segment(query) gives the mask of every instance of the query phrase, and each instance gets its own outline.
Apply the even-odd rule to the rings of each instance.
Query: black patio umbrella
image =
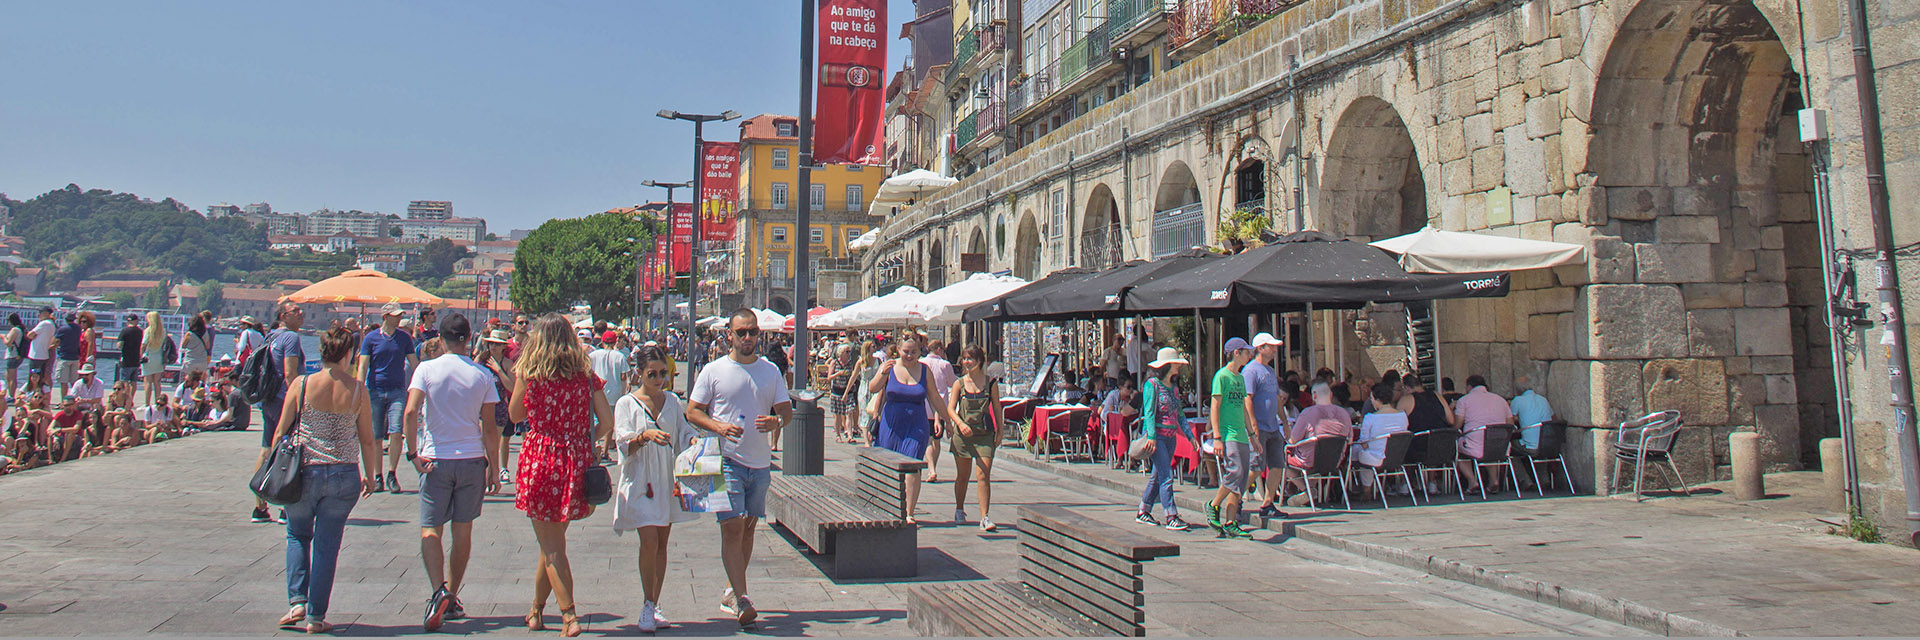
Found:
[[[1076,266],[1058,270],[1036,281],[999,297],[982,302],[967,309],[962,316],[963,323],[983,320],[997,322],[1036,319],[1017,316],[1031,315],[1034,301],[1062,288],[1070,286],[1100,271]]]
[[[1226,256],[1204,249],[1192,249],[1154,261],[1135,260],[1074,281],[1071,286],[1059,287],[1017,304],[1009,313],[1021,315],[1029,319],[1056,319],[1063,320],[1108,318],[1136,315],[1123,310],[1123,301],[1128,292],[1135,287],[1192,270],[1212,261],[1223,260]]]
[[[1205,261],[1201,266],[1133,288],[1126,294],[1123,307],[1126,312],[1153,315],[1197,310],[1219,312],[1270,312],[1295,310],[1309,303],[1319,308],[1456,298],[1505,296],[1511,284],[1506,272],[1467,274],[1412,274],[1405,271],[1392,256],[1377,248],[1314,231],[1292,233],[1268,245],[1222,260]]]

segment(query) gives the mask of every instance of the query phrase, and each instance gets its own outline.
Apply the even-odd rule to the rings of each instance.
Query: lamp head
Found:
[[[677,119],[679,115],[678,112],[664,109],[658,112],[656,116],[666,119]]]
[[[722,120],[729,121],[737,119],[741,117],[741,114],[736,111],[730,110],[722,112],[721,116]]]

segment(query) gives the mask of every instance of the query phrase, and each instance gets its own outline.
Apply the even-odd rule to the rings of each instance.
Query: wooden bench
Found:
[[[917,527],[906,522],[906,476],[922,471],[926,464],[883,448],[867,447],[860,449],[855,478],[778,475],[769,486],[768,514],[775,523],[796,535],[813,553],[832,556],[832,575],[839,579],[911,577],[917,575]],[[839,553],[841,549],[858,550],[853,553]]]
[[[1144,637],[1143,561],[1179,555],[1179,546],[1100,523],[1055,506],[1022,507],[1019,518],[1020,580],[911,586],[907,592],[908,626],[922,636],[1123,636]]]

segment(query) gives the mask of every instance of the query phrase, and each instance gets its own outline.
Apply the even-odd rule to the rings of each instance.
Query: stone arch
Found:
[[[1754,425],[1763,437],[1762,455],[1770,465],[1817,463],[1816,440],[1833,433],[1831,372],[1822,316],[1823,295],[1815,239],[1809,167],[1790,127],[1804,96],[1788,49],[1762,9],[1748,0],[1663,0],[1640,2],[1621,19],[1595,82],[1587,170],[1606,198],[1605,225],[1595,226],[1593,285],[1585,296],[1586,321],[1595,329],[1586,346],[1592,357],[1638,364],[1610,372],[1606,384],[1629,391],[1594,399],[1595,420],[1656,408],[1680,408],[1690,425]],[[1686,464],[1704,474],[1725,461],[1722,455],[1695,450]],[[1630,319],[1617,316],[1620,308],[1640,309]]]
[[[939,239],[934,239],[930,245],[926,258],[926,274],[923,291],[930,291],[946,286],[946,264],[944,248],[944,243]]]
[[[1271,147],[1263,137],[1250,133],[1240,139],[1233,154],[1227,158],[1224,164],[1226,171],[1220,184],[1219,205],[1214,223],[1209,227],[1217,227],[1218,220],[1241,208],[1255,207],[1271,216],[1274,202],[1270,201],[1274,193],[1274,178],[1275,158]]]
[[[1083,267],[1101,269],[1117,265],[1124,260],[1124,247],[1117,202],[1111,189],[1104,183],[1097,183],[1090,192],[1080,227],[1080,259],[1076,265]]]
[[[1014,241],[1014,258],[1012,268],[1015,276],[1031,281],[1039,277],[1041,270],[1040,232],[1034,213],[1030,209],[1022,214]]]
[[[786,295],[775,295],[770,298],[767,309],[783,315],[788,315],[793,313],[793,305]]]
[[[1392,104],[1375,96],[1362,96],[1348,104],[1327,139],[1314,226],[1332,233],[1377,240],[1419,230],[1430,218],[1423,167],[1406,123]]]
[[[1154,201],[1150,250],[1153,256],[1165,256],[1191,247],[1207,245],[1207,219],[1202,202],[1201,188],[1191,168],[1184,161],[1174,160],[1161,174]]]

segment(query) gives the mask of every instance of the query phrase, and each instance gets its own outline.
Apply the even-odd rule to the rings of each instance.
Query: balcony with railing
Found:
[[[978,134],[978,119],[980,112],[976,111],[960,121],[955,128],[955,149],[966,148]]]
[[[737,202],[741,211],[776,211],[797,212],[798,198],[791,195],[785,201],[777,201],[767,198],[742,199]],[[810,202],[810,210],[814,212],[846,213],[866,213],[864,203],[856,202],[849,202],[843,198],[829,198],[824,202]]]
[[[1018,115],[1028,107],[1038,102],[1047,96],[1053,84],[1051,71],[1044,70],[1027,78],[1017,85],[1010,88],[1007,96],[1005,113],[1009,116]]]
[[[1213,43],[1234,37],[1263,21],[1304,0],[1181,0],[1179,7],[1168,15],[1169,44],[1176,50],[1197,44],[1206,49]]]
[[[1180,9],[1180,0],[1110,0],[1108,7],[1108,21],[1113,42],[1129,42],[1137,34],[1157,34],[1164,29],[1164,17]]]

